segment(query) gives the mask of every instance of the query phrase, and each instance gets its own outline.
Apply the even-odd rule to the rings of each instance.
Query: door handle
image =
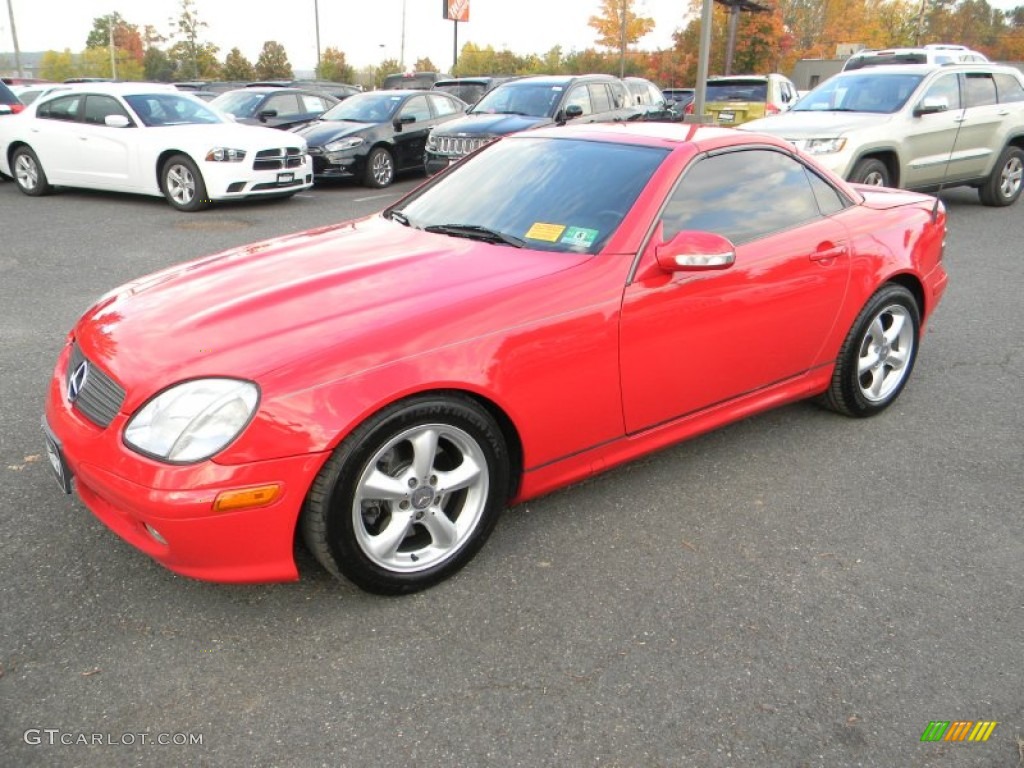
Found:
[[[847,255],[848,251],[846,245],[841,244],[832,247],[820,248],[808,256],[811,261],[826,262]]]

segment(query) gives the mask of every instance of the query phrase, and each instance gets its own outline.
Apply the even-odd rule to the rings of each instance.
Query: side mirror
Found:
[[[397,118],[393,121],[393,125],[396,130],[401,131],[403,126],[412,124],[416,122],[416,117],[413,115],[404,115]]]
[[[677,233],[670,241],[658,245],[655,249],[655,256],[660,267],[668,272],[716,270],[728,268],[735,262],[735,247],[726,237],[713,233],[700,231],[684,230]]]
[[[131,122],[127,116],[118,114],[104,116],[104,124],[109,127],[118,128],[126,128],[130,126]]]
[[[564,112],[565,120],[570,120],[583,116],[583,110],[581,106],[577,104],[571,104],[565,108]]]
[[[266,122],[270,118],[276,117],[278,114],[277,110],[271,109],[267,110],[264,110],[258,113],[258,117],[261,122]]]
[[[913,116],[919,116],[947,111],[949,108],[949,100],[945,97],[932,96],[934,97],[926,97],[917,105],[913,111]]]

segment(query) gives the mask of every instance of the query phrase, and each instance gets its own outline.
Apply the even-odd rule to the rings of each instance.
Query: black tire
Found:
[[[909,379],[915,362],[920,335],[920,310],[914,297],[905,287],[888,283],[875,293],[859,314],[841,348],[829,389],[820,398],[821,404],[830,409],[852,417],[867,417],[881,412],[895,401]]]
[[[161,190],[170,205],[180,211],[193,212],[207,208],[211,202],[208,198],[204,180],[197,166],[187,155],[175,154],[166,161],[161,169],[160,176]]]
[[[1022,189],[1022,175],[1024,175],[1024,151],[1015,146],[1008,146],[1002,152],[991,174],[985,182],[979,189],[979,197],[983,205],[997,207],[1002,207],[1011,205],[1020,197]]]
[[[882,161],[875,158],[865,158],[856,163],[848,179],[851,183],[859,183],[878,186],[891,186],[892,179],[889,169]]]
[[[15,181],[20,191],[26,195],[35,197],[47,195],[54,189],[49,183],[41,164],[37,156],[32,149],[26,146],[21,146],[14,151],[11,160],[11,165]]]
[[[373,188],[384,188],[388,186],[394,181],[395,171],[394,159],[390,152],[384,147],[375,147],[368,155],[363,179],[365,186]]]
[[[367,420],[339,445],[316,477],[309,493],[300,520],[301,533],[309,550],[331,574],[346,577],[364,590],[380,594],[404,594],[424,589],[446,578],[464,566],[482,546],[493,529],[509,495],[509,459],[503,436],[493,417],[471,399],[454,393],[421,396],[392,405]]]

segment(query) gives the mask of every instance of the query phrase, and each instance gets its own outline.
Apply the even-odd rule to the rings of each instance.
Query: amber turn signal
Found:
[[[270,504],[278,498],[281,492],[281,487],[278,483],[251,488],[225,491],[218,494],[213,504],[214,511],[227,511],[265,506]]]

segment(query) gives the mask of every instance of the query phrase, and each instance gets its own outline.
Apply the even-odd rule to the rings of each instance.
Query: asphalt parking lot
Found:
[[[220,249],[370,213],[419,181],[413,177],[383,192],[340,184],[281,201],[222,206],[201,214],[177,214],[160,199],[71,191],[35,200],[0,182],[0,568],[0,764],[7,766],[737,766],[1016,766],[1024,763],[1024,614],[1021,464],[1024,459],[1024,313],[1022,309],[1024,202],[1009,209],[982,208],[972,190],[948,190],[950,288],[924,341],[912,380],[898,402],[878,418],[856,422],[801,403],[744,421],[506,512],[485,549],[456,577],[426,592],[403,598],[376,598],[327,576],[301,551],[299,583],[261,586],[213,586],[173,575],[109,533],[78,501],[60,494],[46,466],[39,425],[43,394],[58,350],[76,317],[101,293],[133,277]],[[996,721],[987,742],[921,742],[931,721]]]

